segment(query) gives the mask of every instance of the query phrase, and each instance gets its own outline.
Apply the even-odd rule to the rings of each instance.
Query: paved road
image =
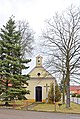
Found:
[[[9,110],[11,109],[0,109],[0,119],[80,119],[80,114],[69,114],[57,113],[53,113],[41,112],[27,111],[11,110],[13,109]]]

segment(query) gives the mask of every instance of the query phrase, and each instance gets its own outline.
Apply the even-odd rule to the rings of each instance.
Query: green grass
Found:
[[[80,105],[73,103],[71,103],[71,107],[69,109],[65,107],[67,106],[65,104],[59,107],[57,103],[56,105],[56,112],[60,112],[69,113],[80,113]],[[39,111],[43,111],[54,112],[55,111],[55,107],[54,104],[39,104],[32,109],[33,110]]]

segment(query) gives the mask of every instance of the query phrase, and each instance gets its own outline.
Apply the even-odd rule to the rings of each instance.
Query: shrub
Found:
[[[72,97],[76,97],[76,93],[74,93],[73,92]]]
[[[80,94],[79,94],[75,97],[80,98]]]

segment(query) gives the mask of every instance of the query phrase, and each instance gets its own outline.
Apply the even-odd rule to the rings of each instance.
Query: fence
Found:
[[[80,98],[72,97],[70,97],[70,101],[75,103],[80,104]]]

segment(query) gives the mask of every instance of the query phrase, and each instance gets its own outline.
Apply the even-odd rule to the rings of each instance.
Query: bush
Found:
[[[76,93],[74,93],[73,92],[72,97],[76,97]]]
[[[79,94],[75,97],[80,98],[80,94]]]

